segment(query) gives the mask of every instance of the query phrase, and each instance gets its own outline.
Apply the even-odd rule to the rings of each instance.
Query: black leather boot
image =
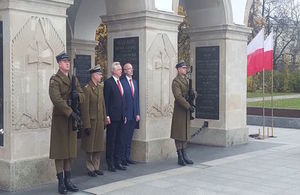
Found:
[[[192,160],[188,158],[187,154],[185,150],[185,149],[180,150],[182,151],[182,155],[184,160],[186,164],[194,164]]]
[[[69,171],[64,171],[65,176],[64,181],[66,188],[68,191],[75,192],[79,191],[78,187],[71,182],[71,172]]]
[[[64,183],[63,172],[57,174],[58,182],[58,192],[61,194],[67,194],[67,191]]]
[[[184,166],[186,165],[184,161],[183,156],[181,152],[181,150],[177,150],[178,159],[178,163],[179,165]]]

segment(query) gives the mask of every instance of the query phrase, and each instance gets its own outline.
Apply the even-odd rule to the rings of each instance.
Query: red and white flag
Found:
[[[271,31],[271,32],[264,42],[264,70],[267,71],[271,71],[273,68],[273,31]]]
[[[247,76],[255,75],[256,73],[261,71],[263,70],[264,56],[264,29],[262,29],[247,46]]]

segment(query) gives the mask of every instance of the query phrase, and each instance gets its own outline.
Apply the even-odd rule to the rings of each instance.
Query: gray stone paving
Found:
[[[280,195],[284,194],[293,195],[300,194],[300,131],[296,129],[282,129],[275,128],[274,132],[277,138],[271,138],[260,140],[249,138],[249,144],[231,147],[227,148],[196,145],[190,145],[189,149],[189,153],[195,162],[193,166],[180,167],[176,165],[176,159],[170,159],[165,161],[133,165],[129,167],[127,171],[119,171],[115,173],[110,173],[105,171],[105,175],[101,177],[91,178],[80,174],[74,178],[74,181],[83,191],[73,194],[82,194],[135,195],[162,195],[169,194],[176,195],[189,194],[193,195],[228,194],[244,195],[263,194]],[[0,192],[1,195],[20,194],[56,194],[56,183],[54,183],[24,192],[11,193],[5,192]],[[258,126],[249,126],[249,134],[257,133]]]

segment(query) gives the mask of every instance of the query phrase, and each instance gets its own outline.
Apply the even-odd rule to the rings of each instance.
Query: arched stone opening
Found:
[[[190,52],[190,64],[194,67],[193,80],[193,87],[197,91],[196,106],[197,104],[196,115],[197,119],[192,121],[192,127],[199,128],[206,119],[209,123],[209,128],[204,130],[190,142],[210,145],[227,146],[246,143],[248,142],[248,131],[246,127],[246,49],[249,30],[247,26],[248,14],[252,1],[242,0],[244,1],[207,0],[195,1],[197,0],[185,1],[183,0],[179,3],[184,7],[187,12],[189,20]]]
[[[76,73],[82,85],[84,85],[88,82],[89,78],[88,69],[96,64],[96,53],[95,49],[98,43],[96,40],[96,32],[99,26],[103,22],[99,16],[106,15],[106,4],[105,0],[75,0],[73,5],[68,8],[67,13],[68,16],[67,21],[67,48],[68,52],[72,57],[72,59],[77,59],[73,62],[76,62]]]

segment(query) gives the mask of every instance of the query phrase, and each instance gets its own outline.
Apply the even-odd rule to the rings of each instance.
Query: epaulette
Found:
[[[50,79],[50,84],[53,84],[56,80],[56,74],[53,74]]]

